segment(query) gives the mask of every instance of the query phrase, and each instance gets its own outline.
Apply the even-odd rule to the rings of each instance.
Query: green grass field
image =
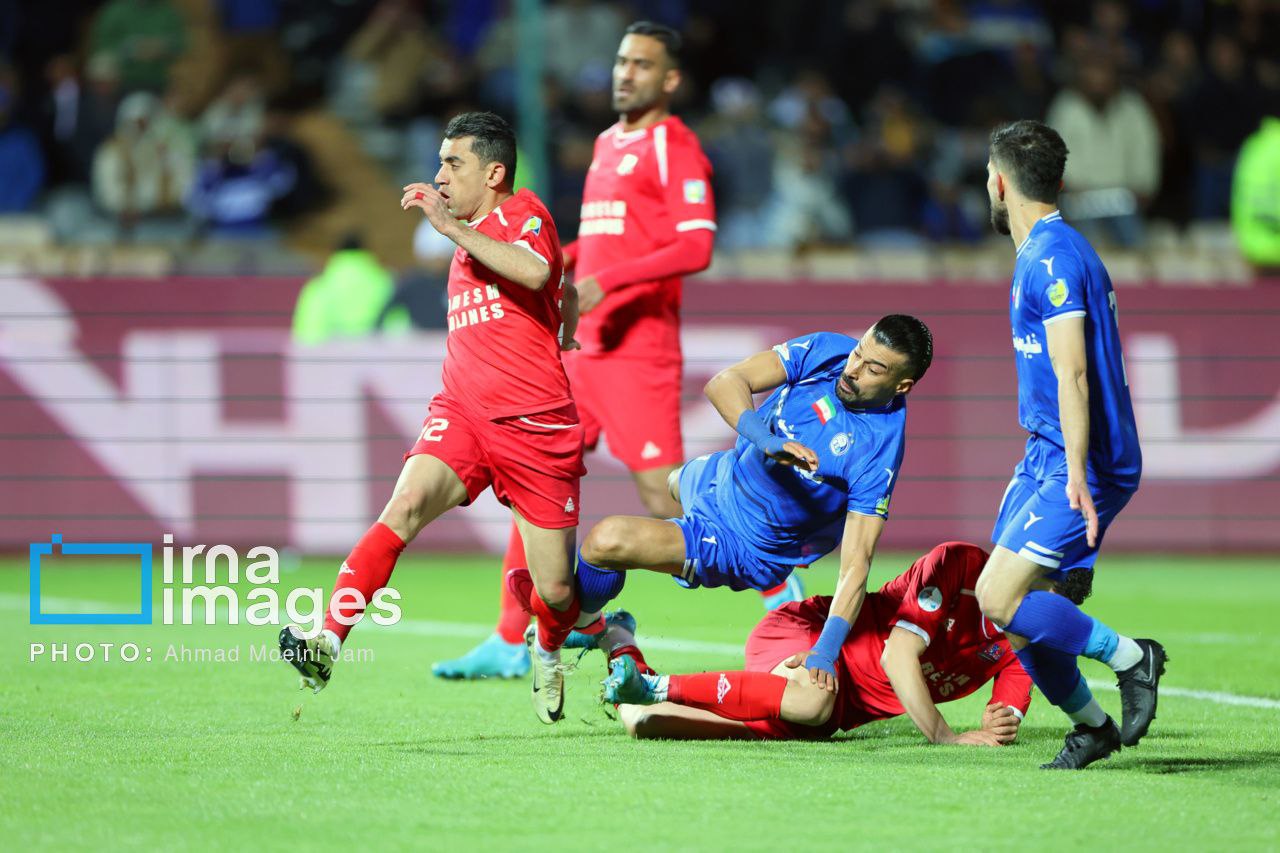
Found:
[[[603,660],[597,652],[570,679],[566,721],[546,728],[532,715],[526,682],[445,683],[429,677],[430,662],[461,653],[489,630],[499,578],[495,559],[408,557],[392,579],[403,594],[404,622],[394,627],[359,625],[347,647],[368,649],[373,659],[343,664],[322,694],[301,693],[285,664],[248,660],[253,645],[274,647],[275,629],[244,626],[33,626],[28,623],[26,560],[0,562],[0,721],[0,833],[9,849],[434,847],[496,849],[927,849],[988,848],[1275,849],[1280,846],[1280,576],[1273,559],[1108,558],[1099,576],[1089,610],[1124,631],[1163,639],[1172,657],[1157,722],[1143,744],[1079,774],[1050,774],[1036,768],[1058,750],[1067,723],[1037,698],[1017,745],[995,749],[928,746],[905,718],[876,724],[828,743],[634,742],[595,704]],[[687,592],[654,575],[631,579],[620,602],[637,614],[652,664],[667,672],[740,666],[740,645],[761,611],[758,596],[717,591]],[[137,588],[122,564],[62,560],[43,577],[45,596],[137,606]],[[30,643],[136,642],[152,662],[30,662]],[[330,585],[335,561],[309,560],[283,575],[281,587]],[[196,663],[163,660],[170,647],[240,650],[240,662]],[[942,709],[958,729],[976,725],[987,690]],[[879,555],[872,588],[909,563],[904,554]],[[805,575],[811,592],[830,592],[834,570],[826,563]],[[1110,671],[1086,661],[1086,676],[1109,683]],[[1099,701],[1118,714],[1118,694],[1102,689]],[[1233,696],[1271,701],[1228,705]]]

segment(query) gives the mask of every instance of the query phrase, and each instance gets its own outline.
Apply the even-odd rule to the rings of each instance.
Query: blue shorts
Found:
[[[1028,443],[1028,454],[1018,466],[1003,498],[992,536],[994,542],[1044,567],[1048,578],[1058,579],[1074,568],[1092,569],[1105,533],[1111,523],[1135,493],[1134,489],[1120,488],[1091,478],[1088,483],[1098,517],[1097,546],[1090,548],[1087,543],[1085,520],[1079,510],[1071,509],[1065,493],[1067,474],[1065,455],[1047,441]]]
[[[682,574],[674,578],[678,584],[690,589],[700,587],[727,587],[736,591],[748,589],[768,590],[784,582],[794,569],[794,565],[763,560],[743,541],[742,537],[720,522],[715,499],[718,453],[696,458],[683,466],[679,473],[679,494],[685,513],[672,521],[680,527],[684,537],[686,558]]]

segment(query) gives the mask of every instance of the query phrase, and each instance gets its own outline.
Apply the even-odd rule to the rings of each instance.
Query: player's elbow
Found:
[[[647,739],[661,736],[661,728],[652,714],[644,706],[624,704],[617,706],[620,718],[628,735],[637,739]]]
[[[533,265],[525,275],[521,279],[520,284],[533,291],[541,291],[546,285],[550,277],[550,269],[549,265],[535,260]]]

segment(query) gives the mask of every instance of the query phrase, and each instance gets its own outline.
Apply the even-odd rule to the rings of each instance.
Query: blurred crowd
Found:
[[[1280,116],[1280,5],[1272,0],[1048,0],[815,0],[801,4],[740,0],[546,0],[543,102],[550,132],[549,174],[519,176],[544,189],[563,236],[572,237],[594,136],[611,124],[610,69],[620,34],[630,19],[649,18],[674,25],[686,35],[685,78],[677,108],[699,133],[714,165],[722,248],[775,247],[796,251],[827,245],[913,246],[933,241],[970,243],[987,237],[986,141],[993,124],[1016,118],[1040,117],[1061,131],[1071,152],[1062,204],[1069,218],[1116,245],[1137,246],[1149,224],[1225,220],[1231,213],[1236,156],[1269,116]],[[515,115],[520,25],[513,2],[495,0],[161,0],[0,0],[0,212],[40,211],[62,239],[108,241],[261,235],[301,208],[300,187],[314,207],[323,185],[307,149],[284,132],[289,114],[323,108],[340,118],[394,180],[432,175],[442,122],[459,110],[481,107]]]

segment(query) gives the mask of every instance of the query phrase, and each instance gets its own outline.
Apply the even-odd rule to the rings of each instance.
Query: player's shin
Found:
[[[622,571],[614,571],[600,568],[586,560],[579,550],[577,562],[576,581],[580,596],[581,609],[585,613],[602,611],[606,605],[620,593],[625,583],[626,573]]]
[[[1049,702],[1062,710],[1073,722],[1095,727],[1102,725],[1106,719],[1106,715],[1094,698],[1078,667],[1074,656],[1043,645],[1029,645],[1017,651],[1019,661],[1037,687]]]
[[[377,591],[385,587],[400,555],[405,547],[405,542],[385,524],[378,522],[370,527],[357,543],[339,569],[324,623],[324,631],[331,631],[339,641],[345,640],[353,624],[361,618],[367,605]]]
[[[537,651],[553,653],[559,650],[574,627],[581,612],[579,597],[575,588],[571,601],[565,609],[557,610],[545,601],[535,590],[530,597],[531,610],[537,618]]]
[[[1117,671],[1131,667],[1141,658],[1141,650],[1133,640],[1119,635],[1111,628],[1083,612],[1079,607],[1063,596],[1046,591],[1034,590],[1026,594],[1007,627],[1008,631],[1026,638],[1030,643],[1045,645],[1071,655],[1083,655],[1107,664]]]
[[[785,677],[763,672],[734,671],[730,672],[712,672],[687,675],[673,675],[666,678],[666,700],[682,705],[708,710],[724,718],[739,721],[777,719],[781,717],[782,700],[788,681]]]

